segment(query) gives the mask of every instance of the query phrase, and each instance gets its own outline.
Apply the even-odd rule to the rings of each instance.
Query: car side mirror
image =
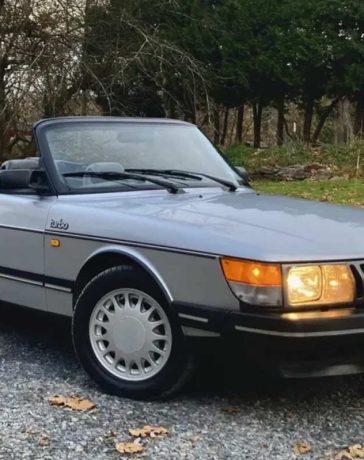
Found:
[[[30,173],[28,187],[29,185],[29,188],[35,191],[39,194],[45,194],[50,192],[50,188],[48,179],[46,174],[44,170],[32,170]]]
[[[239,175],[241,177],[245,180],[244,181],[248,183],[249,181],[249,177],[248,173],[244,167],[240,166],[235,166],[235,169],[236,171]]]

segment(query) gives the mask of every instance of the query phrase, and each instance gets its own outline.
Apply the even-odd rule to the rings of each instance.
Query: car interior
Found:
[[[19,159],[7,160],[0,165],[0,191],[3,193],[32,194],[36,192],[29,187],[29,181],[32,171],[40,169],[40,157],[29,157],[24,159]],[[124,169],[120,163],[106,162],[93,163],[86,167],[85,165],[78,163],[61,160],[56,160],[57,168],[60,174],[83,170],[93,172],[124,172]],[[81,179],[84,186],[89,185],[95,181],[90,177]],[[75,178],[73,179],[76,183],[81,180]]]
[[[29,194],[36,193],[29,186],[29,181],[32,171],[39,169],[39,157],[28,157],[30,158],[21,159],[7,160],[3,162],[0,168],[0,190],[4,193],[22,193]]]

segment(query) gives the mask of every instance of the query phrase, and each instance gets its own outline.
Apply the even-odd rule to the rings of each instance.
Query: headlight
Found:
[[[310,305],[345,304],[354,302],[355,293],[355,281],[350,268],[346,265],[333,264],[330,265],[296,266],[289,269],[287,280],[287,293],[289,305],[293,306]]]
[[[241,300],[249,304],[267,306],[277,306],[282,305],[282,273],[280,264],[269,264],[252,261],[228,258],[221,258],[221,265],[226,279],[235,295]]]

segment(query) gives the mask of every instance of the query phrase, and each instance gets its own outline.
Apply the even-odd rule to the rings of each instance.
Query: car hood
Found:
[[[173,195],[163,191],[133,192],[67,197],[61,197],[49,216],[55,219],[62,219],[69,224],[68,233],[85,234],[95,237],[107,238],[192,251],[267,261],[285,262],[364,259],[364,210],[306,200],[260,194],[248,189],[243,188],[236,192],[229,192],[214,188],[187,190],[187,193]]]

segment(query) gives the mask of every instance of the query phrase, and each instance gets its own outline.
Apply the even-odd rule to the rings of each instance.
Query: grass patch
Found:
[[[364,181],[352,179],[351,180],[339,179],[338,180],[316,181],[311,181],[307,180],[303,181],[281,182],[257,181],[251,183],[255,190],[266,193],[273,194],[285,195],[310,199],[330,202],[355,206],[364,207]]]
[[[322,145],[318,147],[310,147],[306,145],[298,143],[290,143],[283,146],[257,150],[253,148],[241,145],[228,148],[225,153],[232,163],[238,166],[244,166],[251,174],[255,174],[263,167],[288,166],[298,164],[306,164],[319,163],[328,166],[332,169],[334,175],[352,177],[364,177],[364,140],[356,140],[346,145]]]
[[[336,180],[310,181],[311,180],[282,182],[264,181],[256,181],[251,184],[257,190],[265,193],[285,195],[354,206],[364,207],[364,140],[356,140],[346,145],[323,145],[314,148],[300,143],[293,143],[282,146],[259,150],[242,145],[230,147],[225,153],[232,163],[238,166],[244,166],[250,174],[254,175],[260,171],[262,167],[288,166],[292,165],[317,163],[328,166],[332,169],[334,176],[343,177]]]

